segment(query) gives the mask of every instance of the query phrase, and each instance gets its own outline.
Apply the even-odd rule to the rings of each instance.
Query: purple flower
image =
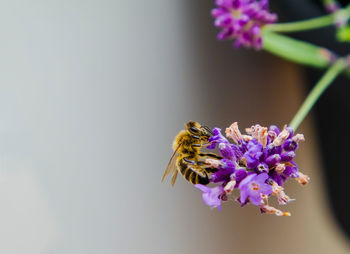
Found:
[[[219,40],[230,39],[235,39],[234,45],[237,47],[243,46],[248,47],[252,47],[259,50],[262,46],[262,42],[261,27],[266,24],[274,23],[277,19],[277,15],[273,14],[268,11],[268,0],[216,0],[216,8],[212,10],[212,15],[215,19],[214,25],[223,29],[217,36]]]
[[[221,129],[219,128],[214,128],[212,131],[214,135],[209,138],[209,142],[211,142],[211,144],[206,148],[210,149],[214,149],[216,148],[216,144],[222,143],[230,145],[228,144],[230,144],[228,140],[221,134]]]
[[[208,187],[204,185],[198,184],[196,184],[195,187],[202,191],[202,197],[205,204],[211,207],[217,207],[221,212],[221,196],[225,194],[223,186],[221,185],[211,188]]]
[[[286,162],[290,161],[296,156],[295,152],[291,151],[289,152],[285,152],[281,153],[281,160]]]
[[[234,160],[235,160],[236,157],[234,151],[231,146],[230,144],[226,143],[219,143],[218,148],[222,156],[227,159]]]
[[[273,125],[269,128],[263,127],[258,124],[246,129],[246,135],[242,135],[238,128],[237,123],[234,123],[225,131],[227,138],[222,135],[220,128],[213,128],[213,134],[209,140],[212,144],[207,148],[212,149],[218,148],[223,159],[214,159],[208,156],[204,163],[208,165],[209,179],[211,183],[220,183],[220,185],[212,188],[199,184],[194,185],[203,192],[202,196],[205,204],[211,207],[217,207],[221,211],[221,202],[226,201],[229,195],[231,195],[233,190],[238,188],[240,191],[240,196],[237,201],[243,206],[249,202],[261,208],[263,212],[286,216],[290,213],[284,213],[277,209],[268,205],[265,201],[272,194],[277,197],[278,201],[291,200],[284,192],[283,183],[290,178],[294,178],[303,185],[309,182],[309,177],[301,173],[298,168],[297,164],[293,161],[296,155],[296,150],[300,142],[305,140],[303,134],[295,134],[292,128],[285,126],[282,131]],[[222,4],[226,3],[230,4],[233,0],[221,0]],[[229,143],[228,138],[233,140],[235,144]]]
[[[288,139],[284,142],[283,147],[286,151],[294,151],[298,148],[298,144],[294,141],[292,139]]]
[[[238,186],[238,185],[248,174],[246,170],[244,169],[240,169],[235,172],[235,176],[237,184],[237,188]]]
[[[246,160],[247,167],[250,169],[253,169],[257,167],[263,154],[262,149],[262,144],[261,144],[255,139],[250,141],[249,141],[247,146],[248,150],[244,155],[244,157]]]
[[[283,179],[281,175],[274,171],[271,171],[269,174],[269,178],[275,182],[280,186],[282,186],[283,183]]]
[[[296,163],[293,162],[292,165],[294,166],[287,166],[283,173],[284,178],[287,179],[289,177],[298,177],[298,168],[296,164]]]
[[[222,159],[221,162],[222,162],[222,166],[218,168],[218,171],[212,174],[211,177],[211,182],[217,183],[218,182],[224,182],[226,183],[231,180],[231,176],[235,171],[235,167],[236,167],[234,162],[230,160],[226,159]]]
[[[327,0],[329,1],[325,1],[324,5],[326,10],[330,13],[332,13],[338,11],[340,8],[339,2],[338,4],[336,1],[332,0]]]
[[[276,135],[279,135],[280,133],[280,132],[279,128],[275,125],[271,125],[269,128],[269,130],[275,132]]]
[[[265,160],[267,164],[271,167],[275,166],[281,159],[281,156],[278,154],[273,154],[266,158],[266,160]]]
[[[260,205],[262,199],[261,194],[266,195],[270,195],[272,192],[272,187],[264,182],[268,179],[268,174],[264,173],[258,175],[257,174],[253,174],[249,175],[244,179],[242,181],[239,185],[238,187],[240,190],[241,195],[240,196],[240,201],[242,204],[246,203],[246,202],[249,197],[249,201],[255,205]]]

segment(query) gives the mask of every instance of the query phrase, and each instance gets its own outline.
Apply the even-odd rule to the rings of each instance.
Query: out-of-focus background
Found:
[[[0,253],[12,254],[145,253],[319,253],[350,253],[349,242],[337,226],[328,203],[319,155],[319,150],[311,115],[299,130],[308,138],[298,151],[298,166],[313,179],[308,186],[302,187],[293,182],[287,184],[287,193],[297,200],[282,209],[292,212],[292,217],[285,218],[262,214],[253,206],[241,208],[235,203],[225,203],[222,212],[211,210],[203,204],[200,192],[180,177],[173,189],[168,182],[161,184],[160,179],[172,153],[171,146],[173,138],[187,120],[195,120],[212,127],[216,126],[224,128],[234,121],[238,121],[241,127],[248,127],[254,123],[283,125],[291,119],[305,95],[303,73],[298,67],[268,54],[245,50],[233,50],[230,43],[217,43],[209,12],[213,5],[212,1],[180,0],[121,1],[41,0],[24,1],[12,0],[2,4],[0,12],[0,29],[2,36],[0,43],[0,194]]]

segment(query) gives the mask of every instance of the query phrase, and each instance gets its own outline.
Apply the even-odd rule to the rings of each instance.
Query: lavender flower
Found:
[[[259,50],[262,46],[262,41],[261,28],[266,24],[274,23],[277,19],[277,15],[269,12],[268,7],[268,0],[216,0],[216,8],[212,10],[212,15],[215,19],[214,25],[223,29],[217,36],[218,40],[231,39],[235,39],[234,46],[238,47],[243,46],[248,47],[252,47]]]
[[[221,129],[219,128],[214,128],[213,130],[213,134],[214,134],[210,139],[211,142],[214,142],[210,145],[206,147],[209,149],[215,149],[216,145],[216,144],[221,143],[225,144],[229,144],[229,142],[221,133]]]
[[[212,149],[218,148],[223,158],[222,160],[211,159],[207,159],[206,163],[211,167],[218,170],[210,176],[210,183],[220,183],[215,188],[199,185],[195,186],[203,191],[203,200],[208,206],[221,208],[221,202],[227,200],[228,195],[232,194],[234,189],[240,189],[240,195],[237,199],[242,206],[249,203],[260,207],[261,212],[266,213],[273,213],[279,216],[289,216],[290,213],[281,211],[264,203],[271,195],[275,195],[280,205],[284,205],[293,200],[286,195],[282,186],[284,182],[291,178],[295,178],[302,186],[309,182],[309,177],[299,171],[298,167],[294,160],[299,143],[305,139],[302,134],[294,134],[293,130],[286,126],[281,132],[275,125],[268,128],[263,127],[257,124],[251,127],[246,129],[246,136],[239,131],[237,123],[233,123],[230,127],[225,130],[226,138],[221,133],[221,129],[217,128],[213,129],[213,135],[209,140],[211,143],[209,148]],[[227,138],[231,138],[235,143],[230,143]]]
[[[241,181],[238,188],[239,188],[241,193],[240,198],[240,202],[244,205],[249,197],[249,201],[255,205],[260,205],[262,200],[262,195],[269,195],[272,193],[272,189],[271,185],[266,184],[265,181],[269,178],[268,174],[264,173],[258,175],[256,174],[252,174],[248,176]]]
[[[222,197],[224,200],[223,195],[225,194],[223,186],[220,185],[213,188],[210,188],[204,185],[198,184],[196,184],[195,187],[202,191],[202,197],[205,204],[211,207],[217,207],[220,211],[221,209],[221,201]]]
[[[211,178],[211,182],[217,183],[218,182],[227,182],[231,179],[231,175],[235,172],[236,165],[233,161],[226,159],[222,159],[219,168],[219,170],[212,175]]]

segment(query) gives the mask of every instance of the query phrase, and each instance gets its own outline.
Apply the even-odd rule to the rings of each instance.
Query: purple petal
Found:
[[[216,26],[221,27],[225,27],[227,28],[231,26],[229,25],[231,25],[233,21],[233,16],[232,18],[231,14],[228,13],[226,14],[221,15],[216,18],[214,23],[215,25]]]
[[[260,174],[255,176],[253,180],[252,181],[256,182],[260,185],[264,184],[265,182],[268,178],[269,177],[267,173],[262,173]]]
[[[235,160],[235,156],[234,152],[231,147],[230,144],[221,143],[220,142],[218,147],[221,154],[224,158],[233,160],[234,158]]]
[[[210,188],[208,186],[199,184],[197,184],[193,185],[204,193],[211,191],[210,190]]]
[[[287,166],[283,172],[283,175],[286,177],[290,177],[297,173],[298,171],[298,167],[293,167]]]
[[[274,146],[271,144],[267,146],[264,150],[264,154],[267,156],[275,154],[280,154],[282,151],[282,147],[280,146]]]
[[[275,155],[271,155],[265,160],[267,164],[271,167],[275,165],[279,162],[280,162],[281,158],[282,157],[278,154],[273,154]]]
[[[277,135],[277,137],[280,133],[280,132],[279,128],[275,125],[271,125],[269,128],[269,130],[274,131]]]
[[[293,136],[294,131],[293,128],[289,127],[286,127],[286,130],[290,133],[288,137],[288,138],[292,138]]]
[[[259,186],[261,187],[259,189],[260,193],[264,194],[265,195],[270,195],[272,192],[272,188],[269,184],[265,184],[265,183]]]
[[[216,5],[224,8],[228,8],[232,7],[232,0],[216,0]]]
[[[248,175],[246,170],[242,169],[238,169],[240,170],[236,170],[235,173],[236,183],[237,183],[235,187],[239,187],[238,186],[243,179]]]
[[[218,169],[218,171],[211,175],[211,182],[217,183],[218,182],[227,182],[231,180],[231,175],[234,173],[235,169],[235,165],[232,161],[225,159],[221,160],[221,161],[223,164],[223,166]]]
[[[211,15],[216,18],[217,17],[224,14],[225,12],[226,14],[226,10],[222,8],[214,8],[213,10],[212,8]]]
[[[203,200],[205,204],[211,207],[218,207],[219,210],[221,210],[221,203],[220,194],[221,196],[224,192],[224,190],[222,186],[221,185],[211,188],[208,187],[203,185],[197,184],[194,186],[203,191],[202,196]]]
[[[283,144],[283,149],[287,151],[294,151],[298,148],[298,144],[294,141],[291,139],[287,139]]]
[[[227,28],[223,29],[217,36],[218,41],[219,40],[223,40],[228,39],[233,36],[234,30],[231,28]]]
[[[254,174],[247,175],[240,183],[238,188],[240,188],[240,189],[244,186],[248,184],[248,183],[252,181],[252,179],[258,174],[252,173]]]
[[[287,162],[292,160],[296,155],[293,151],[289,151],[291,152],[283,152],[281,155],[281,160]]]
[[[246,203],[248,196],[248,190],[246,185],[245,187],[240,189],[240,201],[242,204]]]
[[[243,154],[241,150],[237,145],[231,144],[231,148],[234,152],[235,156],[237,159],[241,159],[243,156]]]
[[[276,182],[279,186],[282,186],[283,180],[282,182],[282,178],[278,173],[274,172],[270,174],[270,178]]]
[[[260,193],[256,191],[253,192],[252,191],[249,197],[250,202],[255,205],[257,206],[260,205],[262,197],[261,199],[261,197]]]

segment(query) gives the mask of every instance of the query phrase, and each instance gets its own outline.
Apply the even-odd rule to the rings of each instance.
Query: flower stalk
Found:
[[[348,6],[342,9],[340,9],[330,14],[323,16],[300,21],[284,23],[278,23],[265,25],[264,29],[269,31],[278,32],[288,33],[289,32],[297,32],[310,30],[317,29],[328,26],[333,25],[337,23],[337,19],[341,16],[341,18],[345,20],[349,19],[350,15],[350,3]]]
[[[296,32],[309,30],[316,29],[332,25],[334,24],[334,18],[335,14],[333,13],[324,16],[300,21],[284,23],[279,23],[267,25],[263,29],[275,32],[282,32],[286,33],[291,32]]]
[[[289,126],[295,130],[299,127],[300,124],[304,119],[317,101],[324,92],[332,83],[337,76],[346,69],[347,65],[345,59],[341,58],[335,62],[326,72],[314,87],[307,97],[302,105],[299,110],[294,117]]]
[[[325,48],[317,46],[313,44],[299,40],[291,38],[287,36],[272,32],[263,28],[263,41],[262,48],[267,51],[273,54],[288,60],[301,64],[318,68],[325,68],[332,64],[336,57],[332,52]]]

